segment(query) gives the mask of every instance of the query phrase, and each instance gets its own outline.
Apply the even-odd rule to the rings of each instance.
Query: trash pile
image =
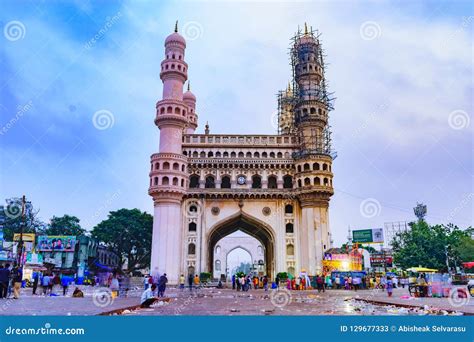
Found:
[[[357,300],[348,300],[349,304],[354,308],[354,311],[363,315],[419,315],[417,316],[429,315],[460,316],[464,313],[455,311],[449,311],[425,305],[422,307],[401,307],[393,305],[375,305],[371,303],[365,301]]]

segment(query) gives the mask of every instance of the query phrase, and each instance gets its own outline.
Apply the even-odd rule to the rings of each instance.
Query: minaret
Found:
[[[198,117],[195,111],[196,109],[196,99],[195,95],[191,92],[190,87],[190,83],[188,80],[187,91],[183,94],[183,99],[186,104],[189,108],[188,113],[188,122],[186,128],[186,134],[193,134],[195,131],[198,125]]]
[[[331,109],[331,104],[325,87],[323,52],[317,35],[305,24],[304,33],[298,32],[295,37],[291,52],[295,85],[294,93],[296,98],[294,104],[295,127],[300,146],[299,150],[294,155],[297,172],[296,174],[298,191],[298,196],[302,209],[301,236],[306,237],[302,241],[300,248],[300,254],[302,262],[301,267],[309,271],[309,274],[316,274],[322,272],[323,252],[330,247],[330,237],[328,207],[330,198],[333,194],[332,179],[332,160],[328,120],[328,114]]]
[[[161,64],[161,70],[160,77],[163,83],[163,91],[162,100],[157,102],[155,123],[160,130],[159,153],[151,155],[151,165],[149,194],[153,197],[154,205],[153,235],[152,242],[151,267],[150,271],[154,275],[167,273],[170,285],[177,283],[180,274],[181,256],[177,249],[182,243],[182,223],[181,202],[187,183],[187,158],[182,153],[182,140],[184,129],[188,127],[189,107],[183,99],[183,86],[187,78],[188,64],[184,61],[186,44],[185,39],[178,33],[177,22],[174,32],[165,39],[165,57]]]

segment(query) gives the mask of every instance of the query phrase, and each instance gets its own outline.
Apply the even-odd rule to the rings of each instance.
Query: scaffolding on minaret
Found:
[[[328,92],[328,83],[325,77],[326,64],[324,60],[326,56],[320,42],[320,33],[305,24],[304,30],[299,29],[291,39],[290,51],[289,51],[292,74],[291,80],[287,89],[278,92],[277,96],[278,102],[278,134],[288,134],[298,136],[300,147],[299,151],[295,157],[302,157],[309,154],[322,154],[331,156],[334,160],[336,153],[332,150],[331,141],[331,132],[329,124],[325,126],[321,133],[311,130],[310,134],[299,131],[298,124],[299,120],[303,120],[312,114],[308,114],[305,118],[298,117],[295,108],[301,101],[314,101],[320,104],[326,109],[327,113],[334,109],[334,100],[333,93]],[[312,76],[311,72],[305,73],[305,84],[304,89],[300,89],[299,83],[297,81],[297,71],[298,63],[308,55],[317,56],[317,60],[312,62],[320,68],[319,72],[322,76]]]

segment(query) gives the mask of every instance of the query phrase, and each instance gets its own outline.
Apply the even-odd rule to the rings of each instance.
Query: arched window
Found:
[[[154,185],[157,186],[158,184],[158,177],[154,177]]]
[[[173,170],[179,170],[179,164],[177,163],[173,163]]]
[[[221,152],[216,152],[215,156],[216,158],[220,158],[221,156]]]
[[[252,153],[251,152],[247,152],[246,154],[246,158],[252,158]]]
[[[292,214],[293,212],[293,205],[289,204],[288,204],[286,205],[285,206],[285,214]]]
[[[181,112],[180,108],[179,107],[175,107],[175,114],[180,114]]]
[[[286,254],[289,256],[293,256],[294,254],[294,245],[292,244],[288,244],[286,247]]]
[[[305,171],[310,170],[310,167],[308,163],[305,163],[304,165],[304,169]]]
[[[319,163],[314,163],[313,166],[313,170],[320,170],[320,168]]]
[[[197,224],[195,222],[191,222],[190,224],[189,222],[188,228],[189,232],[195,232],[197,229]]]
[[[167,108],[167,113],[172,113],[172,108],[173,107],[169,106]]]
[[[328,183],[328,178],[324,178],[324,185],[327,186],[328,186],[329,182]]]
[[[314,184],[317,185],[321,185],[321,182],[319,177],[315,177],[314,180]]]
[[[292,178],[290,175],[287,175],[283,177],[283,187],[286,188],[291,188],[293,187]]]
[[[221,264],[220,260],[216,260],[215,263],[215,271],[221,271]]]
[[[231,152],[230,156],[232,157],[230,158],[236,158],[236,152]]]
[[[287,223],[286,226],[286,233],[294,233],[294,227],[292,223]]]
[[[239,152],[238,155],[239,158],[243,158],[244,157],[244,153],[243,152]]]
[[[300,178],[298,181],[298,187],[302,188],[300,187],[302,187],[302,183]]]
[[[328,168],[328,165],[327,164],[323,164],[323,169],[325,172]]]
[[[304,179],[304,185],[307,186],[311,185],[310,178],[308,178],[308,177]]]
[[[229,157],[229,153],[227,152],[223,152],[223,156],[224,158],[228,158]]]
[[[284,155],[280,152],[277,153],[277,158],[282,158],[283,156]]]
[[[210,175],[206,177],[205,182],[205,188],[215,188],[215,181],[213,176]]]
[[[270,152],[270,158],[275,158],[275,153],[274,152]]]
[[[221,183],[221,188],[231,188],[231,180],[229,176],[224,176],[223,178],[222,176]]]
[[[199,176],[197,175],[191,175],[190,178],[190,182],[189,187],[192,188],[199,188]]]
[[[214,156],[213,152],[211,150],[210,152],[209,150],[208,155],[209,158]]]
[[[181,170],[183,173],[185,170],[185,166],[183,163]]]
[[[195,255],[196,253],[196,247],[194,243],[190,243],[188,246],[188,255]]]
[[[169,185],[169,178],[167,177],[163,177],[162,180],[162,185]]]
[[[159,162],[155,163],[155,170],[159,170],[159,163],[157,163]]]
[[[181,179],[181,187],[184,187],[185,183],[184,179]]]
[[[262,152],[262,158],[268,158],[268,156],[267,152]]]
[[[259,152],[255,152],[254,154],[254,158],[260,158],[260,153]]]
[[[216,246],[215,251],[216,254],[219,254],[221,252],[221,248],[218,244],[218,246]]]
[[[277,177],[275,176],[269,176],[268,179],[268,188],[271,189],[277,189]]]
[[[259,175],[256,175],[252,176],[252,188],[256,189],[257,188],[261,188],[261,177]]]
[[[297,171],[300,172],[301,172],[301,165],[298,165],[297,167]]]
[[[178,178],[176,177],[174,177],[173,180],[173,184],[174,186],[178,186],[179,182]]]
[[[170,164],[168,162],[164,162],[163,167],[164,170],[168,170],[170,168]]]
[[[200,158],[205,158],[206,156],[206,154],[203,150],[200,154]]]

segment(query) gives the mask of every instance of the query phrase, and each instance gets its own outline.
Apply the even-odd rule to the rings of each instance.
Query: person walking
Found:
[[[194,275],[190,274],[188,276],[188,283],[190,291],[192,291],[193,285],[193,276]]]
[[[318,275],[316,279],[318,293],[322,291],[324,292],[325,290],[324,291],[323,277],[322,279],[321,275]]]
[[[158,284],[158,297],[164,297],[164,295],[166,288],[166,284],[168,281],[167,277],[165,272],[159,279]]]
[[[23,275],[21,267],[18,267],[13,270],[12,274],[14,293],[14,299],[19,299],[20,297],[20,293],[22,282]]]
[[[63,290],[63,296],[66,296],[68,289],[68,281],[66,276],[65,278],[64,274],[61,279],[61,283]]]
[[[49,287],[51,280],[48,274],[44,274],[42,280],[42,285],[43,295],[47,295]]]
[[[263,278],[263,287],[265,292],[269,291],[268,290],[268,279],[266,275]]]
[[[33,285],[32,294],[35,295],[36,295],[36,293],[39,281],[39,272],[35,272],[33,276]]]
[[[393,282],[391,278],[392,277],[388,277],[386,282],[386,286],[388,297],[391,297],[392,296],[393,288]]]
[[[194,278],[194,285],[197,287],[201,286],[200,285],[200,279],[197,273]]]
[[[232,278],[232,289],[235,290],[236,288],[236,278],[235,274],[233,274],[231,280]]]
[[[184,274],[181,274],[179,280],[179,287],[181,291],[183,291],[185,286],[185,278]]]

